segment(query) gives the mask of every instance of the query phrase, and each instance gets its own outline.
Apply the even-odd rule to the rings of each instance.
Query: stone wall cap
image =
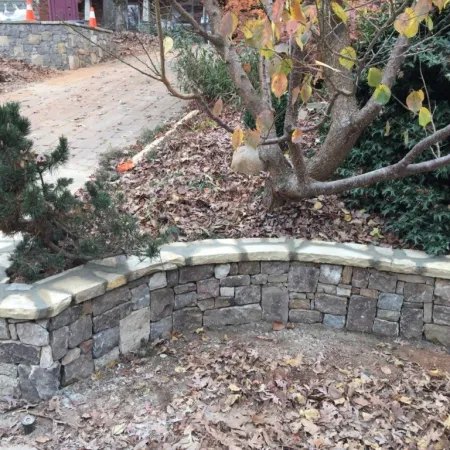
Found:
[[[101,295],[108,290],[114,289],[127,283],[156,272],[171,270],[184,266],[208,264],[219,264],[246,261],[291,261],[359,267],[406,274],[417,274],[445,279],[450,279],[450,256],[434,257],[420,251],[410,250],[395,250],[391,248],[349,243],[341,243],[285,238],[246,238],[242,239],[214,239],[184,243],[178,242],[162,246],[158,257],[152,259],[146,258],[120,256],[92,262],[45,279],[34,284],[26,291],[23,286],[4,285],[0,286],[0,317],[18,319],[41,319],[55,316],[65,309],[72,303],[80,303]]]
[[[113,31],[99,27],[94,28],[87,25],[82,24],[74,22],[56,21],[0,21],[0,25],[40,25],[63,25],[72,27],[73,26],[83,28],[90,30],[112,34]]]

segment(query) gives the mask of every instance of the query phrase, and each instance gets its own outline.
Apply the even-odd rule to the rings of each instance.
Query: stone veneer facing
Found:
[[[37,65],[55,68],[61,70],[72,70],[98,63],[105,56],[104,51],[113,52],[112,35],[111,31],[98,28],[93,29],[82,25],[74,24],[67,25],[62,22],[0,22],[0,57],[16,60],[20,60]]]
[[[165,246],[159,261],[145,262],[120,259],[110,259],[68,271],[31,286],[21,285],[4,285],[0,291],[0,329],[0,395],[20,396],[32,401],[51,398],[59,388],[86,377],[123,354],[133,351],[149,340],[169,337],[173,331],[188,333],[202,327],[208,328],[247,324],[261,321],[306,324],[321,323],[325,326],[392,337],[423,338],[450,347],[450,281],[429,276],[382,271],[372,268],[322,262],[347,261],[349,251],[371,254],[370,260],[353,259],[358,264],[401,268],[388,249],[378,249],[375,257],[373,247],[349,245],[333,246],[304,241],[272,240],[224,240]],[[444,274],[442,266],[435,266],[437,259],[429,259],[440,272]],[[270,259],[266,261],[243,261],[250,258]],[[271,261],[271,257],[294,260]],[[323,263],[299,261],[316,259]],[[36,306],[34,310],[29,308],[29,302]],[[242,261],[226,263],[226,259]],[[17,308],[10,307],[15,300]]]

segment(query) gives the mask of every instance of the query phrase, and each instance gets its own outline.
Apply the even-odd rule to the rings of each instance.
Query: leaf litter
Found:
[[[24,437],[17,423],[26,408],[17,405],[3,415],[9,426],[0,421],[0,437],[5,444],[27,443],[41,449],[159,449],[163,450],[250,449],[448,449],[450,445],[450,356],[426,343],[409,343],[399,340],[384,342],[370,336],[302,325],[302,329],[285,329],[274,333],[269,324],[228,328],[224,331],[209,331],[185,336],[178,334],[170,341],[161,341],[142,350],[141,354],[95,373],[92,377],[67,388],[48,402],[29,406],[28,412],[37,416],[38,426],[34,433]],[[406,354],[419,357],[407,359]]]

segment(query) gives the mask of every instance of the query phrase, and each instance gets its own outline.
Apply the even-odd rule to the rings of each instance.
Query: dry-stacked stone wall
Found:
[[[84,288],[71,297],[70,304],[52,317],[34,320],[5,318],[0,319],[0,394],[26,398],[31,401],[50,398],[61,387],[90,376],[93,372],[124,354],[134,351],[150,340],[170,337],[172,332],[190,333],[201,327],[210,328],[256,323],[261,321],[303,324],[316,324],[355,332],[374,333],[382,336],[424,339],[450,347],[450,280],[426,276],[397,273],[368,268],[294,261],[242,261],[230,263],[193,265],[159,271],[140,277],[116,278],[104,268],[101,273],[96,265],[84,272]],[[70,279],[83,278],[75,272],[69,278],[64,274],[54,277],[51,282],[62,290],[70,288]],[[96,284],[96,276],[108,279],[110,290],[105,291],[105,284]],[[11,290],[27,293],[27,285],[9,285]],[[47,284],[38,286],[41,297]]]

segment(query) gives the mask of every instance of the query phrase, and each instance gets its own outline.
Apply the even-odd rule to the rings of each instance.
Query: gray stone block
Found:
[[[407,338],[419,338],[422,336],[423,326],[423,310],[419,309],[411,309],[403,309],[401,313],[400,324],[400,331],[401,335]]]
[[[310,300],[306,299],[290,299],[289,302],[289,309],[298,309],[309,310],[310,308]]]
[[[433,293],[434,289],[433,286],[423,284],[409,283],[405,283],[404,290],[404,296],[405,302],[416,303],[431,303],[433,299]]]
[[[337,329],[341,329],[345,327],[346,317],[347,316],[333,315],[329,314],[325,314],[323,320],[323,324],[328,327]]]
[[[115,347],[119,345],[119,326],[115,326],[117,327],[107,329],[93,335],[93,348],[92,352],[94,358],[98,358],[104,355],[110,351]]]
[[[89,339],[92,335],[92,320],[90,316],[83,316],[69,326],[69,338],[68,342],[69,348],[73,348],[77,346],[82,342]]]
[[[289,295],[290,300],[300,300],[307,299],[307,294],[305,293],[290,292]]]
[[[182,284],[190,282],[194,282],[210,278],[214,276],[214,264],[206,264],[208,265],[193,266],[181,267],[179,270],[179,283]]]
[[[395,293],[396,289],[397,280],[397,276],[389,273],[374,270],[370,272],[369,279],[369,286],[368,284],[369,289],[373,289],[378,290],[382,292],[386,292]]]
[[[325,294],[316,294],[315,299],[315,309],[323,313],[335,315],[346,315],[347,311],[347,302],[348,302],[346,298]]]
[[[163,339],[169,339],[171,336],[173,323],[172,322],[172,315],[171,315],[161,320],[156,322],[152,322],[150,325],[150,340]]]
[[[398,336],[399,331],[398,327],[399,329],[398,323],[390,321],[382,320],[378,318],[377,317],[374,321],[373,328],[373,332],[380,335],[387,336],[394,336],[392,337]]]
[[[430,341],[444,346],[450,349],[450,327],[442,325],[432,324],[425,324],[424,328],[425,338]]]
[[[167,287],[175,287],[179,282],[179,273],[177,269],[169,271],[166,272],[167,283]]]
[[[384,310],[379,309],[377,313],[377,317],[380,319],[389,321],[394,322],[398,322],[398,321],[400,317],[400,312],[398,311]]]
[[[10,336],[8,324],[6,320],[7,319],[4,319],[0,318],[0,339],[5,340],[10,339]]]
[[[321,265],[320,270],[319,282],[325,284],[329,284],[336,285],[340,283],[343,267],[338,265]]]
[[[433,322],[432,318],[433,314],[433,304],[431,303],[425,303],[423,306],[424,315],[423,319],[425,323],[431,323]]]
[[[266,274],[259,274],[251,276],[251,284],[256,285],[262,285],[267,284],[268,280],[268,275]]]
[[[289,271],[288,280],[288,287],[290,291],[303,292],[315,292],[316,290],[320,273],[320,269],[315,267],[310,266],[306,266],[292,263],[291,267]]]
[[[220,286],[223,287],[229,287],[246,286],[250,285],[250,276],[248,275],[236,275],[232,276],[229,276],[220,280]]]
[[[93,330],[95,334],[101,331],[109,328],[113,328],[119,325],[119,321],[130,314],[132,309],[132,302],[127,302],[129,303],[121,304],[110,310],[98,316],[94,316],[93,321]]]
[[[352,296],[350,299],[347,317],[347,323],[346,328],[351,331],[370,332],[372,331],[374,321],[376,314],[376,308],[377,304],[376,300],[370,298],[359,296]]]
[[[212,328],[229,325],[240,325],[257,322],[261,321],[262,315],[262,311],[260,305],[255,304],[241,306],[229,307],[219,309],[209,310],[204,312],[203,321],[204,326]]]
[[[355,287],[360,288],[367,288],[369,280],[369,273],[367,269],[361,268],[353,268],[352,280],[351,284]]]
[[[322,322],[323,316],[319,311],[307,310],[289,310],[289,321],[295,323],[303,323],[307,324],[320,323]]]
[[[337,286],[318,283],[316,292],[320,293],[324,293],[332,295],[336,295],[337,291]]]
[[[130,300],[131,296],[130,290],[125,286],[123,286],[108,292],[96,298],[93,303],[93,312],[94,316],[102,314],[118,305],[126,302]]]
[[[10,339],[13,340],[18,340],[18,338],[16,330],[16,325],[11,323],[7,325],[9,326],[8,327],[10,335]]]
[[[228,276],[230,272],[231,266],[230,264],[219,264],[214,267],[214,274],[217,279],[221,279],[226,277]]]
[[[39,399],[43,400],[47,400],[51,398],[56,394],[60,387],[60,363],[54,363],[50,368],[46,369],[33,365],[28,373],[28,380],[22,377],[21,382],[21,390],[24,382],[28,382],[34,389]]]
[[[0,375],[8,377],[15,378],[18,376],[18,366],[14,364],[12,364],[0,363]]]
[[[273,275],[281,275],[285,273],[288,273],[289,269],[289,262],[279,261],[264,261],[266,262],[261,262],[261,272],[262,274]]]
[[[0,363],[16,364],[20,364],[39,365],[40,359],[40,348],[33,346],[24,344],[17,341],[2,341],[0,344]]]
[[[94,372],[94,365],[93,360],[91,355],[85,354],[77,359],[71,363],[63,367],[62,380],[61,384],[65,386],[69,385],[77,381],[79,381],[88,377]]]
[[[215,300],[215,308],[222,308],[232,306],[234,305],[234,297],[224,297],[220,296],[222,297],[217,297]]]
[[[184,294],[176,295],[175,296],[174,310],[178,310],[188,306],[193,306],[197,305],[197,293],[195,292],[189,292]]]
[[[280,275],[268,275],[268,282],[271,283],[286,283],[288,280],[288,274],[282,274]]]
[[[37,391],[34,385],[30,382],[29,377],[31,370],[31,366],[22,364],[21,363],[18,367],[19,382],[20,390],[21,397],[30,402],[35,403],[41,400]]]
[[[259,303],[261,300],[261,287],[257,285],[252,285],[248,286],[242,286],[234,288],[235,289],[234,300],[234,305],[243,305],[255,303]]]
[[[120,354],[119,347],[116,347],[101,357],[96,359],[94,359],[94,364],[96,372],[97,371],[106,366],[109,364],[113,363],[114,361],[118,361],[120,357]]]
[[[50,319],[48,328],[50,331],[58,329],[76,321],[82,314],[82,304],[76,306],[68,308],[56,316]]]
[[[423,310],[424,304],[425,303],[416,303],[408,302],[404,301],[403,304],[403,308],[401,309],[418,309]]]
[[[209,309],[214,309],[215,305],[215,299],[213,298],[209,299],[207,299],[196,302],[198,307],[202,312]]]
[[[56,360],[60,360],[66,354],[68,350],[69,330],[69,326],[65,326],[56,330],[51,333],[51,345],[53,357]]]
[[[161,289],[167,286],[167,281],[166,272],[162,271],[163,272],[158,272],[150,276],[148,285],[151,292],[152,291],[157,289]]]
[[[259,274],[261,270],[259,261],[246,261],[244,262],[239,262],[238,267],[239,274],[246,275],[254,275]]]
[[[353,268],[349,266],[347,266],[343,268],[343,269],[341,281],[342,284],[347,285],[351,285],[353,272]]]
[[[26,323],[20,323],[16,324],[16,328],[18,336],[21,342],[32,345],[39,346],[45,346],[49,344],[49,332],[39,324],[30,322]]]
[[[208,298],[217,297],[220,295],[220,287],[219,280],[215,278],[203,280],[197,282],[197,292],[199,300],[203,300]]]
[[[139,349],[142,345],[148,343],[150,336],[150,308],[146,308],[132,313],[120,321],[120,349],[123,354]]]
[[[151,321],[158,321],[172,314],[173,309],[174,305],[174,293],[172,288],[163,288],[165,289],[156,290],[151,292],[150,307],[151,317]]]
[[[450,326],[450,307],[443,306],[439,305],[435,305],[434,307],[433,316],[433,321],[435,324],[444,325]]]
[[[196,283],[187,283],[187,284],[175,286],[174,289],[175,294],[184,294],[189,292],[196,291],[197,287]]]
[[[131,303],[133,311],[141,309],[150,305],[150,292],[149,288],[146,284],[142,284],[142,285],[130,290],[131,294]]]
[[[79,347],[75,347],[77,348],[70,349],[64,357],[62,358],[61,363],[62,366],[69,364],[79,358],[81,354],[81,350]]]
[[[202,327],[203,323],[203,315],[201,311],[197,308],[186,308],[174,312],[173,317],[173,330],[179,332],[193,332],[197,329]]]
[[[378,300],[378,308],[384,310],[397,311],[401,311],[404,299],[403,295],[394,294],[386,293],[380,293]]]
[[[287,323],[289,310],[289,294],[287,288],[267,285],[262,287],[262,299],[261,303],[262,307],[262,319],[268,322],[278,322]]]
[[[220,290],[220,296],[225,297],[234,297],[235,293],[235,288],[233,287],[221,287]]]
[[[449,280],[445,280],[437,279],[435,283],[435,287],[434,291],[435,299],[434,303],[440,305],[446,306],[450,306],[450,282]]]

